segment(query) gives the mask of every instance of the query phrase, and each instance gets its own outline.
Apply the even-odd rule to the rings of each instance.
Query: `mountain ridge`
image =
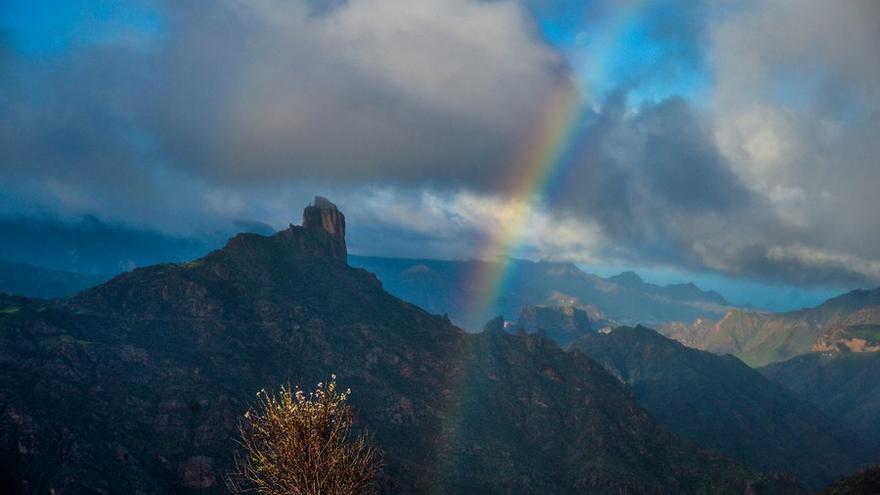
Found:
[[[565,352],[545,337],[497,333],[467,334],[448,321],[388,294],[373,273],[347,266],[339,251],[345,236],[327,230],[323,220],[268,236],[249,234],[237,235],[224,247],[189,263],[157,265],[134,270],[69,299],[48,302],[0,296],[0,471],[16,479],[23,491],[54,491],[58,494],[100,490],[139,493],[222,493],[222,477],[231,464],[235,423],[257,390],[294,382],[307,386],[335,373],[341,386],[350,387],[360,426],[370,429],[387,456],[382,485],[391,493],[553,492],[558,493],[748,493],[801,492],[790,479],[761,475],[721,455],[680,439],[657,424],[632,398],[626,388],[592,360]]]
[[[865,438],[874,439],[876,452],[880,453],[880,392],[880,383],[877,378],[880,374],[880,353],[859,353],[843,351],[839,352],[819,352],[798,356],[786,361],[776,363],[757,369],[765,376],[791,390],[802,399],[808,401],[829,415],[838,418]]]
[[[699,317],[721,316],[731,307],[721,295],[715,292],[702,290],[692,284],[674,284],[662,286],[643,282],[640,277],[624,275],[622,279],[604,278],[585,272],[571,262],[537,261],[513,259],[508,261],[512,266],[508,282],[498,295],[498,304],[490,315],[471,316],[470,303],[477,295],[469,277],[474,273],[496,270],[495,262],[474,260],[437,260],[422,258],[394,258],[350,255],[349,262],[354,266],[367,269],[376,274],[391,293],[437,314],[448,314],[453,321],[467,329],[480,329],[488,318],[500,314],[510,321],[518,314],[523,306],[533,305],[597,307],[611,319],[625,323],[647,323],[693,319]]]
[[[818,350],[834,350],[838,348],[869,350],[877,346],[880,332],[870,332],[867,337],[864,332],[849,328],[858,325],[880,325],[880,288],[869,290],[859,289],[834,297],[815,307],[780,313],[733,310],[728,312],[719,320],[698,319],[690,323],[677,322],[659,326],[658,331],[689,346],[719,354],[729,353],[738,357],[751,366],[758,367]]]

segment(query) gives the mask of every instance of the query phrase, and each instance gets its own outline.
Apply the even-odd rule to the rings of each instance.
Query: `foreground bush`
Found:
[[[239,427],[240,443],[245,452],[236,458],[236,471],[229,479],[229,489],[235,493],[260,493],[268,495],[363,495],[375,493],[374,478],[381,465],[378,453],[366,435],[354,435],[352,429],[353,411],[346,401],[351,391],[338,392],[334,374],[328,384],[319,383],[315,391],[308,394],[297,388],[282,387],[278,394],[261,391],[256,405],[245,413]]]

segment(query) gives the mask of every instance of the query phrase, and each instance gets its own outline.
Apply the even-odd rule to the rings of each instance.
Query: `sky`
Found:
[[[734,301],[781,309],[810,304],[845,289],[880,286],[880,237],[875,196],[880,177],[880,4],[872,0],[656,0],[325,0],[6,0],[0,4],[0,240],[0,258],[83,271],[115,271],[152,262],[196,256],[239,230],[269,232],[299,221],[301,209],[317,193],[333,199],[348,217],[350,250],[357,254],[461,259],[506,256],[573,261],[596,272],[632,268],[658,283],[694,280]]]

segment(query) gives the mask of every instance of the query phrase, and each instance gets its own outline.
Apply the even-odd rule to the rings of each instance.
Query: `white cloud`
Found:
[[[776,216],[785,226],[743,235],[747,238],[738,244],[765,246],[764,262],[803,263],[804,269],[833,266],[880,282],[880,276],[871,268],[880,258],[880,233],[874,228],[875,190],[880,181],[880,83],[880,64],[875,54],[880,42],[880,4],[870,0],[849,0],[841,2],[772,0],[742,3],[720,16],[712,26],[710,56],[715,74],[713,110],[716,141],[727,162],[750,189],[767,200],[766,216]]]
[[[587,262],[595,262],[605,240],[598,226],[592,222],[540,208],[533,209],[521,200],[507,198],[500,195],[486,195],[465,190],[445,191],[425,189],[416,192],[390,188],[357,188],[346,192],[340,191],[336,194],[344,198],[343,204],[354,205],[346,212],[350,225],[356,226],[352,238],[356,251],[366,254],[390,254],[401,248],[408,249],[406,244],[393,245],[409,237],[421,247],[403,254],[407,256],[436,257],[450,259],[476,258],[487,259],[511,254],[509,249],[516,249],[519,255],[534,259],[548,259]],[[498,243],[497,239],[510,239],[509,243]]]
[[[419,181],[489,185],[503,171],[509,155],[545,98],[565,79],[562,59],[539,39],[526,12],[515,1],[431,0],[404,2],[393,0],[351,0],[316,16],[303,3],[274,0],[248,2],[228,0],[213,3],[210,15],[175,6],[170,13],[180,29],[172,31],[167,49],[161,55],[167,87],[157,95],[155,128],[181,166],[196,166],[220,179],[234,182],[300,179],[328,179],[345,182],[384,180]],[[187,102],[187,115],[180,120],[178,102]]]

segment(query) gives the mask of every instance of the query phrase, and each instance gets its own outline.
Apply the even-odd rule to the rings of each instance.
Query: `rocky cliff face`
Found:
[[[840,321],[824,328],[813,347],[813,352],[880,352],[880,305],[861,309],[849,314]]]
[[[289,225],[289,228],[276,234],[273,238],[286,243],[292,254],[306,255],[328,259],[341,263],[347,263],[347,249],[345,239],[345,217],[332,202],[318,195],[313,204],[304,208],[302,226]],[[233,238],[230,243],[234,249],[239,242],[247,244],[248,240],[254,238],[256,234],[241,234]]]
[[[789,481],[761,476],[716,453],[704,451],[664,430],[634,401],[626,387],[585,356],[566,353],[546,338],[500,333],[467,334],[442,317],[431,315],[386,293],[374,275],[344,264],[344,219],[336,209],[318,200],[306,213],[304,224],[271,236],[237,235],[227,246],[191,263],[158,265],[129,272],[73,298],[50,302],[0,296],[0,480],[7,493],[223,493],[223,475],[231,469],[235,426],[256,391],[289,383],[310,385],[335,373],[341,386],[350,387],[359,425],[372,431],[387,460],[382,484],[389,493],[782,493],[799,490]]]
[[[549,306],[527,305],[521,309],[515,328],[517,330],[521,329],[528,333],[544,332],[546,336],[563,346],[584,335],[598,330],[602,325],[593,326],[600,321],[592,319],[587,311],[573,306]]]
[[[345,217],[334,204],[325,198],[316,196],[313,204],[304,209],[302,228],[309,232],[325,246],[330,257],[345,262],[347,258],[347,252],[345,240]]]

